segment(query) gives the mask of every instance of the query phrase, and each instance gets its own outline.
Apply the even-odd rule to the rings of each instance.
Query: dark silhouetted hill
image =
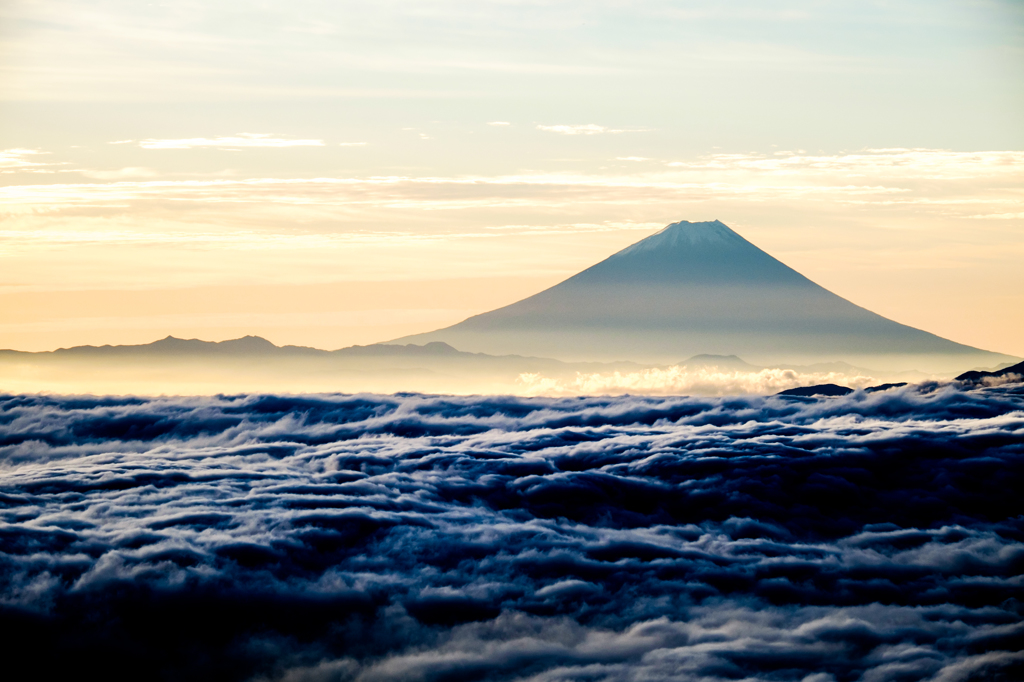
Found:
[[[968,371],[956,377],[958,381],[966,383],[979,383],[988,378],[1019,381],[1024,381],[1024,361],[1023,362],[995,371]]]
[[[846,395],[854,392],[854,389],[847,387],[834,384],[823,384],[813,386],[799,387],[782,391],[777,394],[784,396],[799,396],[803,397],[824,396],[829,397]]]

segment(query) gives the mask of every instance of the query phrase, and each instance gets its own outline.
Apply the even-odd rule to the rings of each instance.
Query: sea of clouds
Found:
[[[49,679],[99,673],[103,679],[342,681],[530,680],[536,682],[707,680],[834,682],[1020,680],[1024,672],[1024,385],[965,388],[935,384],[834,398],[708,397],[511,398],[409,395],[233,396],[152,399],[0,395],[0,622],[10,679]]]
[[[834,372],[802,372],[785,368],[766,368],[754,371],[720,369],[716,367],[689,367],[684,364],[661,368],[646,368],[630,372],[617,371],[592,373],[578,372],[571,378],[548,377],[540,373],[520,373],[516,383],[516,392],[523,395],[536,396],[615,395],[706,395],[723,396],[772,394],[792,388],[830,383],[855,388],[864,388],[879,382],[875,378],[861,374]]]

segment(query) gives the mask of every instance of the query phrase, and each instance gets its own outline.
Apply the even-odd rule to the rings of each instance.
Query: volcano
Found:
[[[935,373],[961,372],[965,367],[992,366],[1014,358],[960,344],[875,314],[823,288],[744,239],[718,220],[710,222],[677,222],[548,289],[523,300],[433,332],[404,337],[389,343],[418,344],[440,341],[464,351],[501,355],[512,354],[549,357],[569,361],[628,361],[667,364],[698,354],[735,355],[759,364],[844,361],[861,366],[891,370],[915,369]]]

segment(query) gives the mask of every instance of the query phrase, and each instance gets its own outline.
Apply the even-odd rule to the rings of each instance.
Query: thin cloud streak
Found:
[[[870,149],[859,153],[815,156],[800,152],[777,152],[773,155],[745,154],[712,154],[693,161],[675,161],[667,163],[669,167],[698,171],[745,171],[771,175],[798,175],[811,172],[852,177],[863,177],[931,179],[966,179],[980,177],[1021,176],[1024,180],[1024,151],[995,151],[959,152],[937,149]]]
[[[802,386],[828,384],[844,385],[853,388],[863,388],[875,382],[871,376],[836,372],[801,372],[790,369],[771,368],[751,372],[720,370],[716,367],[692,368],[677,365],[665,368],[644,369],[636,372],[581,373],[569,380],[547,377],[538,373],[523,374],[518,378],[519,394],[533,396],[612,395],[748,395],[765,395]]]
[[[12,149],[0,150],[0,172],[12,172],[16,171],[29,172],[40,172],[41,167],[63,164],[57,163],[48,163],[40,161],[34,161],[29,159],[43,155],[47,155],[51,152],[29,149],[14,148]]]
[[[862,154],[813,157],[795,154],[770,156],[717,154],[692,161],[667,163],[669,169],[624,175],[588,173],[543,173],[487,176],[403,176],[217,179],[205,180],[163,180],[101,184],[69,183],[1,187],[0,194],[7,206],[39,204],[54,207],[64,204],[178,195],[182,198],[206,194],[206,200],[243,200],[246,190],[263,200],[271,200],[276,187],[307,187],[318,190],[332,187],[393,186],[509,187],[623,189],[700,192],[713,195],[771,198],[782,196],[830,195],[839,197],[868,194],[918,194],[923,186],[904,186],[903,182],[914,182],[1008,180],[1024,179],[1024,152],[1010,151],[959,153],[936,150],[886,150]],[[972,190],[985,196],[962,196],[944,199],[909,197],[900,201],[964,203],[1022,203],[1015,193],[1005,197],[991,196],[998,188],[987,187]],[[41,164],[24,159],[32,150],[8,150],[7,163],[14,167]],[[250,146],[281,146],[318,141],[279,141],[253,138]],[[313,196],[294,196],[295,203],[326,200],[322,192],[316,191]],[[190,140],[169,140],[164,148],[189,148]],[[624,160],[639,161],[645,157],[620,157]],[[879,203],[891,200],[879,197]],[[1003,209],[999,214],[1014,213]]]
[[[76,231],[49,231],[34,233],[15,231],[0,231],[0,239],[6,243],[6,247],[0,247],[0,253],[9,253],[16,246],[28,249],[52,246],[153,245],[185,245],[192,247],[255,250],[288,248],[293,249],[310,249],[331,248],[360,243],[373,243],[401,240],[408,242],[425,242],[443,239],[443,235],[426,235],[409,232],[361,232],[313,234],[273,233],[249,231],[229,232],[225,231],[211,232],[190,231],[170,232],[89,229]],[[483,232],[477,236],[493,236]]]
[[[641,128],[633,129],[616,129],[594,124],[568,125],[542,125],[538,124],[536,129],[548,132],[552,132],[564,135],[586,135],[609,134],[617,134],[627,132],[646,132],[650,129]]]
[[[302,250],[340,249],[357,245],[384,245],[398,241],[410,245],[442,242],[453,239],[489,239],[520,235],[545,236],[614,232],[625,230],[651,232],[663,226],[658,223],[607,222],[542,225],[516,225],[484,226],[478,231],[452,234],[422,233],[403,231],[367,231],[295,234],[291,232],[243,231],[145,231],[89,229],[32,231],[0,230],[0,256],[56,248],[87,246],[144,246],[148,245],[183,246],[192,249],[217,249],[254,251],[287,249]]]
[[[706,183],[678,181],[661,175],[647,178],[574,175],[559,175],[454,178],[395,176],[367,178],[341,178],[174,181],[126,181],[98,184],[51,184],[0,188],[0,197],[9,216],[51,214],[83,208],[118,210],[155,202],[169,208],[178,202],[197,203],[208,209],[259,205],[289,207],[297,211],[332,210],[388,211],[395,210],[452,211],[507,209],[555,209],[586,203],[592,206],[640,206],[655,201],[724,201],[748,203],[811,201],[862,206],[907,206],[949,211],[962,207],[976,217],[979,205],[992,206],[994,214],[1002,216],[1024,205],[1024,201],[1013,196],[996,196],[984,199],[971,197],[935,199],[905,187],[858,185],[761,184],[725,181]]]
[[[145,149],[187,149],[207,147],[228,148],[254,148],[258,147],[277,148],[312,146],[324,146],[323,140],[311,139],[290,139],[274,137],[270,134],[240,133],[235,136],[212,138],[162,139],[146,139],[139,141],[138,145]]]

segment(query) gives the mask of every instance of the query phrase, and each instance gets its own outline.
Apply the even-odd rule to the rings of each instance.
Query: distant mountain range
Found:
[[[751,364],[736,356],[700,355],[659,366],[625,362],[603,363],[571,363],[547,358],[462,352],[440,341],[426,344],[352,346],[332,351],[296,346],[277,346],[264,338],[249,336],[238,339],[216,342],[168,337],[148,344],[117,346],[81,346],[45,352],[0,350],[0,392],[18,392],[180,394],[250,392],[326,392],[521,393],[628,392],[661,394],[682,392],[713,393],[745,389],[741,377],[768,373],[784,385],[799,386],[801,381],[832,377],[845,381],[889,380],[920,381],[929,376],[918,372],[885,373],[840,362],[765,367]],[[969,372],[966,376],[1002,376],[1005,372]],[[579,379],[603,378],[596,389]]]
[[[80,346],[60,349],[50,352],[57,357],[70,357],[93,358],[109,356],[126,357],[184,357],[193,358],[201,356],[218,357],[256,357],[263,356],[279,358],[288,357],[344,357],[349,356],[370,357],[421,356],[467,356],[473,354],[463,353],[443,342],[432,342],[422,345],[383,345],[353,346],[331,351],[302,346],[278,346],[259,336],[250,336],[219,342],[213,342],[194,339],[183,339],[170,336],[148,344],[128,345]],[[46,353],[34,353],[41,356]],[[0,351],[8,353],[17,351]]]
[[[760,365],[838,361],[881,369],[952,373],[973,366],[997,366],[1016,358],[964,345],[882,317],[826,290],[758,248],[719,221],[694,223],[683,221],[671,225],[553,287],[518,302],[437,331],[403,337],[390,342],[399,344],[443,342],[464,351],[549,357],[567,361],[628,361],[663,364],[699,354],[738,355]]]
[[[44,352],[0,350],[0,391],[31,392],[37,391],[111,393],[210,393],[263,391],[286,392],[349,392],[508,393],[517,389],[517,379],[526,372],[553,378],[573,377],[577,372],[637,371],[641,367],[633,363],[566,363],[552,359],[515,356],[500,356],[463,352],[439,341],[420,345],[383,345],[354,346],[331,351],[299,346],[277,346],[262,337],[251,336],[219,342],[169,337],[145,345],[81,346]]]

